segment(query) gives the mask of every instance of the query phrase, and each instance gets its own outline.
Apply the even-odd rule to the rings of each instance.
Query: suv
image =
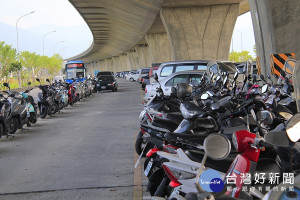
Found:
[[[105,75],[109,75],[114,76],[114,72],[110,71],[101,71],[103,72],[99,72],[98,71],[97,76]]]
[[[148,75],[150,70],[150,68],[143,68],[139,70],[138,69],[139,73],[138,80],[136,80],[140,82],[138,83],[142,83],[142,78]]]
[[[151,81],[149,80],[152,79],[154,80],[154,75],[157,71],[157,70],[159,67],[160,63],[153,63],[148,75],[143,77],[142,80],[142,88],[143,90],[146,86],[146,85],[150,84]]]
[[[138,75],[137,70],[133,70],[129,72],[126,78],[126,80],[130,80],[132,82],[133,81],[137,81],[139,73]]]
[[[209,61],[201,60],[197,60],[193,61],[175,61],[163,63],[160,65],[157,71],[158,79],[160,81],[172,74],[176,72],[194,70],[205,70],[206,72],[207,66],[207,65]],[[150,83],[154,83],[154,79],[150,79]]]
[[[100,90],[112,90],[113,92],[117,91],[118,85],[116,80],[114,76],[110,74],[111,75],[107,74],[108,75],[99,74],[100,72],[97,75],[98,81],[100,84]]]

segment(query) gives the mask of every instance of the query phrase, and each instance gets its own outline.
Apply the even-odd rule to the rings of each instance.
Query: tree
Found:
[[[250,55],[248,51],[244,51],[240,52],[232,51],[231,53],[230,51],[229,58],[230,61],[239,62],[243,62],[249,60],[250,58],[253,59],[251,55]]]
[[[6,78],[8,76],[9,68],[11,63],[15,61],[17,56],[16,49],[12,48],[12,45],[8,45],[3,42],[0,42],[0,64],[2,79],[5,75]]]

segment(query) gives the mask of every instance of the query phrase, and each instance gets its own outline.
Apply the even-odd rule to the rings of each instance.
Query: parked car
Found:
[[[124,71],[122,77],[122,78],[126,78],[129,72],[130,71]]]
[[[98,71],[97,76],[105,75],[109,75],[114,76],[114,72],[110,71],[101,71],[103,72],[99,72]]]
[[[158,68],[159,68],[160,63],[153,63],[148,75],[143,77],[142,80],[142,89],[145,89],[146,85],[150,84],[150,79],[153,79],[154,81],[154,73],[156,73]]]
[[[129,72],[126,78],[126,80],[130,80],[132,82],[133,81],[137,81],[138,77],[139,74],[137,74],[137,70],[133,70]]]
[[[138,69],[139,73],[138,80],[136,80],[140,82],[138,83],[143,83],[141,82],[143,77],[148,75],[150,70],[150,68],[143,68],[139,70]]]
[[[158,79],[160,81],[167,77],[173,73],[181,71],[194,70],[206,70],[207,66],[207,65],[209,61],[201,60],[197,60],[193,61],[175,61],[162,63],[159,67],[157,71]],[[150,79],[150,83],[154,83],[155,81],[154,79]]]
[[[193,82],[195,84],[199,84],[202,76],[206,70],[207,69],[203,70],[197,70],[185,71],[177,72],[172,74],[160,81],[161,87],[165,95],[168,96],[171,94],[171,88],[177,84],[182,83],[189,83]],[[156,82],[145,86],[145,95],[144,99],[147,101],[151,100],[150,99],[156,95],[156,90],[159,86],[159,83]]]
[[[98,80],[100,83],[100,89],[103,90],[112,90],[113,92],[117,91],[118,85],[116,80],[114,76],[112,75],[103,75],[99,74],[101,75],[97,76]]]
[[[115,75],[115,77],[121,77],[121,72],[116,72]]]

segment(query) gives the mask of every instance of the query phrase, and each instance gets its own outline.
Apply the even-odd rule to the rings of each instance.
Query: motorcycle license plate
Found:
[[[101,86],[101,89],[106,89],[106,86]]]
[[[149,162],[144,172],[145,176],[149,176],[148,175],[152,167],[153,163],[153,161],[149,161]]]

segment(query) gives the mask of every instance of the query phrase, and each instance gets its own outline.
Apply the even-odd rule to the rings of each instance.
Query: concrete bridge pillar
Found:
[[[300,19],[300,1],[296,0],[249,0],[249,2],[252,19],[255,37],[257,53],[260,58],[261,68],[261,72],[264,76],[268,73],[271,74],[271,62],[270,57],[272,54],[289,53],[296,53],[296,59],[299,60],[300,58],[300,36],[299,38],[300,29],[299,25]]]
[[[139,65],[139,60],[137,52],[134,50],[129,50],[131,51],[127,51],[127,55],[129,59],[131,67],[131,70],[140,69],[141,67]]]
[[[111,62],[113,62],[112,59],[113,58],[107,58],[105,59],[106,71],[113,71],[113,63]]]
[[[149,46],[152,57],[152,63],[158,63],[170,61],[172,60],[171,55],[171,50],[170,43],[168,39],[168,37],[166,33],[157,33],[153,34],[146,34],[146,36],[145,37]]]
[[[131,70],[131,66],[130,61],[126,53],[122,53],[121,55],[120,53],[120,59],[122,66],[123,71],[129,71]]]
[[[112,58],[114,65],[115,72],[119,72],[123,71],[122,68],[122,66],[121,61],[119,56],[113,56]]]
[[[161,8],[160,16],[167,33],[171,48],[171,56],[172,60],[195,60],[200,59],[209,60],[213,59],[224,60],[228,60],[231,38],[234,27],[239,11],[239,4],[226,4],[222,5],[216,5],[192,7]]]
[[[139,64],[140,68],[143,68],[150,67],[152,63],[152,58],[151,54],[150,49],[148,46],[142,45],[138,45],[140,46],[136,46],[135,49],[138,55],[139,60]]]
[[[106,64],[105,60],[101,60],[100,63],[100,71],[107,71]]]

